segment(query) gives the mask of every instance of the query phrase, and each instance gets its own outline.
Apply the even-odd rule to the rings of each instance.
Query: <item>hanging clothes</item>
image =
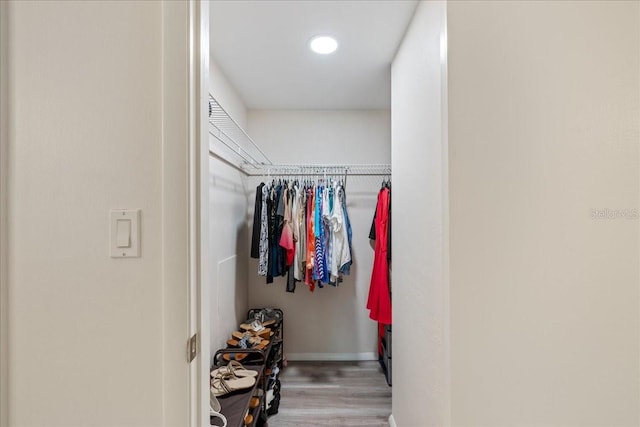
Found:
[[[260,244],[261,222],[254,220],[262,217],[262,196],[263,198],[262,189],[265,184],[261,182],[256,189],[255,203],[254,210],[254,219],[252,231],[252,238],[250,254],[251,258],[260,258],[260,252],[259,248]]]
[[[331,223],[332,239],[331,244],[332,250],[330,274],[332,282],[338,283],[340,271],[346,264],[351,262],[351,254],[346,223],[347,221],[343,211],[343,205],[344,191],[342,186],[336,186],[335,195],[336,199],[333,204],[333,208],[330,219]]]
[[[340,267],[339,272],[342,275],[349,275],[351,266],[353,262],[351,258],[352,248],[352,230],[350,221],[347,210],[346,192],[342,186],[342,194],[341,199],[342,207],[342,211],[346,228],[348,240],[349,254],[349,261],[348,261]]]
[[[314,280],[316,280],[318,287],[322,288],[324,286],[326,266],[326,250],[324,242],[325,236],[325,228],[323,222],[323,217],[322,213],[323,209],[323,194],[324,186],[318,185],[316,190],[315,217],[314,223],[315,233],[315,259]]]
[[[389,202],[389,206],[388,213],[389,216],[388,221],[388,226],[386,238],[387,240],[387,259],[391,260],[392,247],[391,242],[392,231],[391,210],[391,202]],[[370,230],[369,235],[369,239],[376,240],[376,236],[375,221],[377,212],[374,212],[374,216]],[[383,186],[391,190],[390,182],[383,182]]]
[[[331,245],[332,240],[331,217],[333,190],[330,184],[326,184],[323,190],[322,209],[323,237],[323,242],[325,253],[325,259],[323,267],[323,276],[324,282],[335,286],[337,284],[331,281],[330,274],[330,270],[333,253],[333,248]]]
[[[292,224],[292,190],[290,186],[285,186],[285,190],[283,196],[284,212],[282,233],[279,243],[280,247],[284,249],[285,253],[284,263],[287,268],[293,265],[295,252],[294,235]]]
[[[390,189],[387,187],[383,187],[378,194],[378,199],[374,219],[376,241],[375,242],[374,262],[369,291],[368,300],[366,307],[370,310],[370,318],[384,324],[391,324],[392,315],[391,312],[391,300],[389,282],[389,273],[388,250],[389,242],[387,237],[389,221]]]
[[[316,262],[315,257],[315,232],[314,228],[315,220],[314,208],[315,204],[315,187],[309,186],[307,189],[307,233],[307,244],[306,267],[305,282],[312,293],[315,289],[315,281],[313,276],[314,268]]]
[[[261,276],[267,276],[268,261],[269,243],[268,237],[269,233],[267,200],[269,193],[269,188],[266,184],[262,183],[261,193],[262,193],[261,201],[260,218],[259,258],[258,273]],[[254,214],[254,230],[257,218]]]
[[[304,282],[312,293],[317,286],[321,288],[326,284],[337,286],[349,272],[352,261],[351,250],[352,231],[348,216],[346,202],[346,193],[341,183],[325,178],[316,182],[274,181],[270,184],[261,183],[257,188],[254,215],[251,255],[259,257],[258,274],[266,277],[266,283],[273,283],[275,277],[287,275],[286,288],[287,292],[295,292],[296,282]]]
[[[306,261],[306,194],[304,188],[300,188],[299,184],[296,182],[294,186],[295,197],[295,201],[293,205],[293,222],[295,246],[294,267],[294,279],[298,281],[303,281]]]

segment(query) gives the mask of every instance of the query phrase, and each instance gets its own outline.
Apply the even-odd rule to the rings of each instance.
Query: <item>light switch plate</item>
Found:
[[[112,258],[123,258],[140,257],[140,210],[122,209],[112,209],[110,212],[110,254]],[[124,242],[129,243],[128,247],[122,247]]]

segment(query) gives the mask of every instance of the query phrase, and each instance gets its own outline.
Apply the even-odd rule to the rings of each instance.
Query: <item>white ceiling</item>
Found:
[[[242,98],[248,108],[283,109],[378,109],[390,107],[390,65],[418,2],[413,0],[337,0],[257,0],[212,0],[211,4],[210,43],[212,56]],[[309,50],[308,41],[317,34],[330,34],[338,39],[339,49],[332,55],[317,55]]]

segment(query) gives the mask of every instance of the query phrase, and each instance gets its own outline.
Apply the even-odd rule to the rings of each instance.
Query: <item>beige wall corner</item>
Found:
[[[392,66],[392,156],[393,178],[393,304],[393,417],[398,426],[445,426],[449,424],[449,322],[447,249],[448,245],[448,188],[446,122],[446,2],[423,1],[419,5]]]
[[[8,103],[7,50],[8,20],[7,15],[7,2],[0,2],[0,426],[6,426],[8,422],[8,366],[8,313],[7,276],[6,272],[7,264],[7,249],[6,245],[7,235],[6,221],[7,217],[7,163],[8,129],[6,125],[8,118],[7,101]]]

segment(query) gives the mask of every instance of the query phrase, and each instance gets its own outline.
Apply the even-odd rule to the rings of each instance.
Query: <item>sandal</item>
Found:
[[[232,347],[244,349],[257,348],[262,345],[266,347],[269,343],[269,340],[264,340],[259,337],[252,337],[248,340],[244,338],[240,340],[233,339],[227,340],[227,346]]]
[[[247,412],[244,418],[244,425],[247,426],[251,425],[252,424],[254,419],[252,414],[250,414]]]
[[[210,391],[210,411],[215,412],[220,412],[221,410],[221,405],[220,403],[214,394],[212,388]]]
[[[235,331],[231,334],[234,338],[241,339],[246,334],[250,334],[253,336],[257,336],[262,338],[267,339],[274,334],[269,328],[264,328],[261,331],[257,332],[250,329],[250,325],[244,324],[240,324],[241,328],[246,330],[244,332]],[[248,330],[242,327],[249,327]]]
[[[238,332],[231,333],[234,338],[227,340],[227,345],[230,347],[251,348],[259,344],[262,344],[264,340],[260,337],[251,335],[251,333],[246,333],[242,334]]]
[[[234,361],[241,361],[243,360],[252,354],[256,354],[254,353],[224,353],[222,357],[225,361],[229,362]],[[260,344],[252,348],[253,349],[262,350],[266,348],[268,344]]]
[[[254,386],[256,382],[256,377],[247,376],[243,377],[237,377],[228,373],[226,374],[220,374],[211,379],[211,393],[215,396],[220,396],[231,393],[235,391],[250,388]]]
[[[240,325],[241,328],[246,330],[250,330],[254,332],[259,332],[265,329],[265,327],[260,321],[256,319],[257,320],[253,320],[250,324],[244,323]]]
[[[235,361],[242,361],[251,354],[248,353],[224,353],[222,357],[226,362]],[[250,349],[263,350],[268,347],[270,341],[264,340],[259,344],[252,347]]]
[[[251,314],[252,318],[248,319],[246,323],[249,323],[255,320],[261,321],[264,327],[268,326],[272,324],[279,323],[282,319],[282,311],[271,308],[264,308],[259,310],[251,310]]]
[[[210,408],[210,417],[214,417],[217,418],[221,420],[223,424],[219,427],[227,427],[227,420],[225,416],[221,413],[213,410],[213,409]]]
[[[245,359],[248,355],[248,353],[226,353],[224,354],[223,355],[223,359],[228,362],[233,361],[241,361]]]
[[[257,377],[258,372],[253,370],[247,369],[240,363],[232,359],[227,366],[224,366],[211,371],[211,377],[215,377],[219,375],[223,375],[230,374],[237,377]]]
[[[210,417],[215,417],[221,420],[223,424],[219,427],[227,427],[227,420],[225,416],[221,412],[221,406],[219,402],[214,394],[212,387],[210,393]]]

